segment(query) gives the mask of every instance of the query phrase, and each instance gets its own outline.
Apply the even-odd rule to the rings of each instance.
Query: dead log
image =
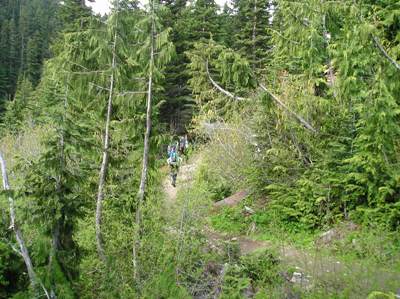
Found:
[[[220,201],[214,203],[214,207],[225,207],[223,206],[231,207],[236,205],[239,203],[248,196],[249,192],[246,190],[242,190]]]

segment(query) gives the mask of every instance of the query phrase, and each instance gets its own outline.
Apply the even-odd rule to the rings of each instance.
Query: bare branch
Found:
[[[227,96],[236,100],[242,101],[240,100],[245,100],[245,98],[236,96],[230,92],[224,89],[213,80],[209,72],[208,61],[207,59],[206,64],[206,71],[209,79],[215,88],[216,88],[221,92]]]
[[[83,71],[79,72],[63,71],[66,73],[70,74],[87,75],[93,74],[104,73],[109,70],[99,70],[95,71]]]
[[[146,94],[149,92],[147,91],[125,91],[127,92],[118,93],[117,96],[133,95],[136,94]]]
[[[268,28],[266,29],[274,33],[275,33],[282,38],[294,44],[299,45],[300,45],[300,42],[290,39],[284,36],[278,31],[274,29],[270,28]]]
[[[295,118],[306,128],[314,133],[318,132],[306,121],[300,116],[294,112],[290,110],[284,102],[283,102],[276,96],[271,92],[262,84],[259,85],[259,86],[272,97],[273,100],[281,106],[284,110],[290,114]]]
[[[109,90],[111,89],[103,87],[92,82],[90,82],[89,85],[93,86],[99,89],[107,91],[111,91]]]
[[[75,62],[69,61],[70,64],[80,67],[88,71],[89,71],[89,69],[82,65]]]
[[[376,36],[372,35],[372,38],[375,44],[380,51],[384,56],[393,66],[399,70],[400,70],[400,64],[398,63],[391,57],[389,55],[383,47],[379,42],[378,38]]]

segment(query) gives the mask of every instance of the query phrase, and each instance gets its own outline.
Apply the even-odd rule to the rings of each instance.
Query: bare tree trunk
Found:
[[[145,191],[147,178],[148,168],[148,162],[149,150],[150,146],[149,144],[151,129],[151,123],[152,101],[152,86],[153,76],[154,54],[154,19],[152,22],[152,27],[150,53],[150,61],[148,83],[147,101],[146,122],[146,129],[144,137],[144,144],[143,163],[140,183],[138,195],[139,201],[143,201]]]
[[[117,34],[116,29],[113,38],[112,55],[112,72],[110,78],[109,93],[107,109],[105,128],[103,144],[103,156],[99,176],[99,180],[97,197],[96,212],[96,241],[98,254],[103,263],[106,259],[104,248],[101,228],[102,220],[102,210],[104,195],[104,190],[106,177],[108,166],[109,155],[110,133],[110,126],[112,111],[112,105],[114,84],[115,78],[114,79],[115,73],[114,75],[116,64],[116,44]]]
[[[257,19],[257,0],[254,0],[254,6],[253,10],[254,14],[253,19],[252,40],[253,44],[252,46],[253,66],[253,71],[255,70],[256,60],[256,37]]]
[[[34,270],[32,262],[27,248],[23,239],[22,234],[17,224],[15,210],[14,200],[9,193],[8,197],[10,213],[10,219],[11,221],[10,228],[12,228],[15,234],[19,247],[19,254],[23,257],[27,270],[31,285],[33,290],[36,290],[39,282],[36,274]],[[0,160],[1,168],[3,183],[3,189],[6,191],[10,191],[10,188],[7,173],[5,161],[1,152],[0,153]],[[44,286],[40,284],[43,289],[45,293],[47,298],[50,298],[48,293]]]
[[[141,179],[137,196],[137,203],[135,219],[137,230],[133,252],[134,276],[135,280],[139,279],[138,278],[138,252],[140,245],[140,238],[141,214],[141,205],[143,201],[146,188],[146,184],[148,171],[148,161],[150,146],[151,121],[152,105],[152,92],[153,78],[154,56],[154,46],[155,31],[154,8],[154,0],[151,0],[151,16],[150,51],[150,60],[149,64],[148,85],[147,100],[146,123],[146,129],[144,137],[144,148],[142,166]]]

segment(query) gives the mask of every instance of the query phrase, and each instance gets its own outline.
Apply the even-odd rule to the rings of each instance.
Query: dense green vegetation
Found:
[[[1,216],[0,245],[0,298],[367,298],[394,298],[400,275],[400,106],[400,3],[396,0],[366,1],[343,1],[235,0],[221,8],[214,0],[151,0],[145,5],[136,0],[114,0],[109,15],[97,16],[80,0],[2,0],[0,4],[0,154],[4,190],[0,199]],[[172,136],[188,133],[194,147],[190,162],[195,169],[178,183],[177,197],[169,195],[165,185],[165,148]],[[249,195],[234,207],[212,208],[213,203],[243,190]],[[243,252],[245,234],[254,250]],[[335,233],[327,242],[320,235],[326,231]],[[304,278],[305,284],[294,281],[295,274]]]

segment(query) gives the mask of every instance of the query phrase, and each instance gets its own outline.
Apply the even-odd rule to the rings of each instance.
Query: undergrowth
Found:
[[[301,296],[298,298],[390,298],[397,290],[400,279],[400,234],[396,231],[388,230],[374,224],[354,224],[355,229],[347,229],[344,221],[329,226],[313,227],[282,217],[276,209],[270,209],[268,200],[260,199],[256,194],[252,194],[233,207],[223,207],[208,215],[209,222],[214,230],[233,236],[246,235],[250,238],[265,241],[274,249],[279,266],[268,268],[269,273],[258,273],[264,278],[258,278],[253,294],[254,298],[280,298],[289,296]],[[204,197],[211,201],[221,200],[241,189],[219,172],[223,172],[223,167],[207,164],[210,160],[203,160],[193,188],[202,188]],[[246,267],[239,263],[234,266],[230,266],[228,274],[234,276],[224,280],[224,288],[229,288],[228,296],[221,298],[244,298],[244,293],[249,292],[249,286],[254,287]],[[309,276],[310,286],[300,286],[295,283],[288,283],[294,270]],[[333,230],[338,234],[327,243],[321,242],[323,233]],[[257,263],[261,264],[269,259],[264,256],[259,259]],[[276,280],[267,282],[272,272],[274,272]],[[286,273],[286,281],[281,273]],[[248,208],[254,211],[249,213]],[[289,255],[285,257],[284,252]]]

